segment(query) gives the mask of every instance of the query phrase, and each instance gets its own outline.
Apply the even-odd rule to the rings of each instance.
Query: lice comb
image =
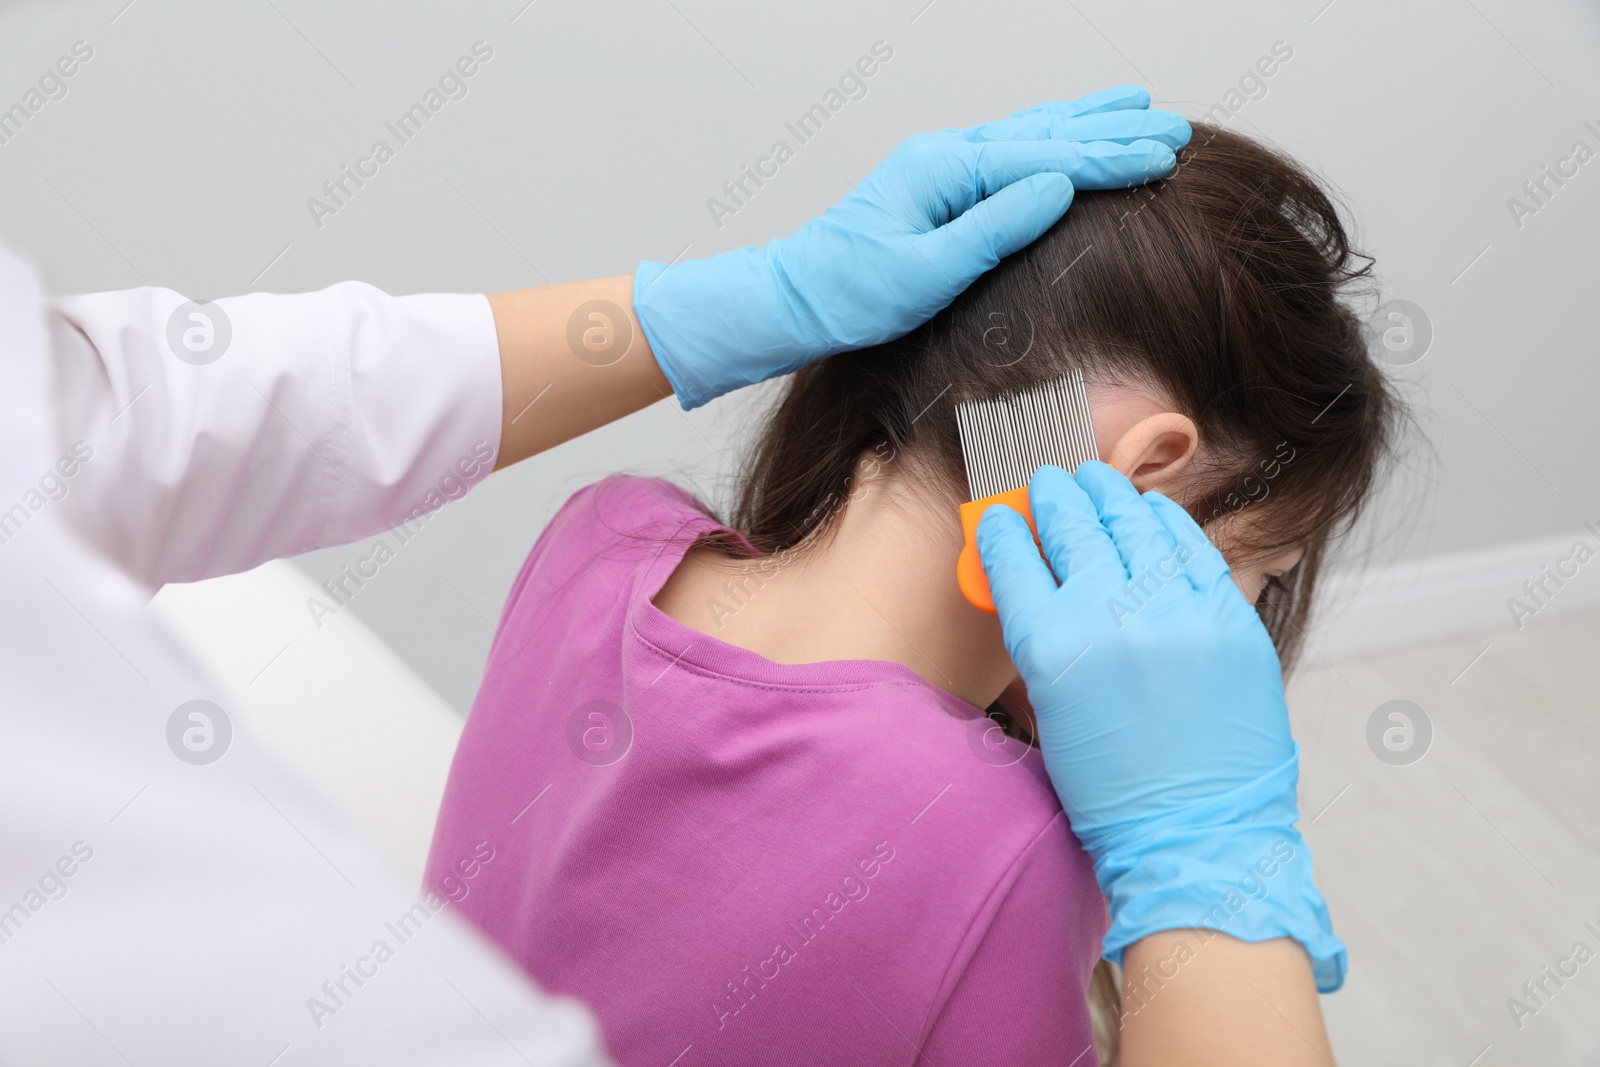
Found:
[[[955,410],[971,500],[960,507],[965,542],[957,562],[957,582],[969,602],[985,612],[996,613],[976,544],[976,527],[983,512],[993,504],[1004,503],[1020,513],[1038,538],[1028,501],[1028,482],[1039,467],[1051,463],[1072,472],[1080,463],[1099,458],[1083,376],[1076,368],[1063,378],[1043,383],[1018,394],[957,403]]]

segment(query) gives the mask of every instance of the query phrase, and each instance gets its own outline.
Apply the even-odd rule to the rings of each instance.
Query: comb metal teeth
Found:
[[[1064,378],[1040,383],[1018,394],[960,402],[955,408],[970,497],[977,500],[1025,486],[1039,466],[1051,463],[1073,472],[1080,463],[1099,458],[1082,371],[1074,368]]]

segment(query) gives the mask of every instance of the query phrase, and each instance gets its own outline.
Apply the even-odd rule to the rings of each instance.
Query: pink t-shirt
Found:
[[[1070,831],[1035,751],[1000,736],[977,708],[930,685],[901,664],[861,660],[783,666],[679,624],[651,602],[695,537],[723,529],[681,490],[650,479],[615,477],[576,493],[535,545],[508,599],[480,690],[456,753],[428,864],[427,880],[550,990],[578,996],[598,1013],[610,1053],[623,1065],[796,1064],[1096,1064],[1085,994],[1107,919],[1088,860]],[[759,596],[759,581],[795,580],[755,567],[740,596]]]

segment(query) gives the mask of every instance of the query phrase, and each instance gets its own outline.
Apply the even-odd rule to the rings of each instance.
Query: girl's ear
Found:
[[[1140,492],[1156,490],[1172,495],[1172,490],[1190,464],[1198,445],[1198,431],[1191,419],[1181,413],[1163,412],[1142,419],[1130,426],[1110,449],[1106,462],[1128,477]]]

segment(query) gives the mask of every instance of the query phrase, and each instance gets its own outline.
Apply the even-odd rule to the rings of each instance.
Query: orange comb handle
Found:
[[[1034,526],[1028,501],[1028,490],[1026,486],[962,504],[960,509],[964,538],[964,544],[957,561],[957,580],[962,593],[973,606],[991,614],[997,614],[976,544],[976,530],[982,514],[993,504],[1004,504],[1019,512],[1028,523],[1037,544],[1038,534]]]

